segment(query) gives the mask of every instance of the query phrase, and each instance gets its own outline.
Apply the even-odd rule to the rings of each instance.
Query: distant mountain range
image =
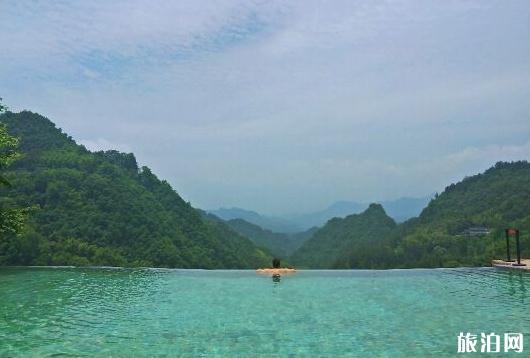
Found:
[[[293,233],[303,231],[311,227],[311,226],[306,228],[298,225],[292,221],[277,217],[262,215],[254,211],[234,207],[232,208],[222,208],[215,210],[208,210],[207,212],[212,214],[226,221],[237,219],[242,219],[258,226],[276,233]]]
[[[276,233],[293,233],[307,230],[313,227],[321,227],[329,220],[336,217],[343,218],[349,215],[360,213],[369,207],[369,203],[361,203],[353,201],[339,201],[334,203],[327,208],[320,211],[309,213],[289,215],[284,218],[262,215],[256,212],[239,208],[224,208],[208,211],[224,220],[241,219]],[[396,222],[402,222],[408,219],[419,215],[422,209],[426,207],[433,195],[424,197],[418,198],[403,197],[396,200],[380,202],[389,216],[393,218]]]

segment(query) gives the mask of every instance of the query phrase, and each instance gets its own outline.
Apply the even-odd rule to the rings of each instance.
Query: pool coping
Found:
[[[526,266],[515,266],[513,265],[517,262],[516,261],[512,262],[508,262],[504,260],[499,259],[495,259],[491,262],[493,267],[501,268],[505,269],[524,270],[530,270],[530,259],[521,259],[521,264],[526,264]]]

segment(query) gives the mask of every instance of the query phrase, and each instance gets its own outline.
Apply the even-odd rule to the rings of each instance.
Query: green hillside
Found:
[[[396,227],[394,220],[387,216],[382,206],[378,204],[371,204],[364,212],[348,216],[344,218],[335,218],[328,221],[325,226],[315,232],[311,238],[303,244],[301,248],[294,253],[291,258],[292,263],[300,267],[315,268],[338,268],[361,267],[372,267],[388,252],[382,244]]]
[[[25,111],[20,113],[6,113],[0,116],[0,121],[6,125],[10,134],[19,138],[22,157],[11,166],[6,176],[13,186],[9,188],[0,188],[0,208],[10,206],[33,207],[25,229],[20,236],[4,235],[0,238],[0,264],[17,265],[120,265],[193,268],[254,268],[270,262],[270,256],[246,238],[238,234],[222,223],[203,219],[200,213],[183,200],[167,182],[159,180],[147,167],[138,168],[134,155],[115,151],[91,152],[57,129],[53,123],[40,115]]]
[[[234,230],[244,236],[250,239],[259,247],[263,247],[267,249],[275,256],[279,258],[285,258],[292,254],[297,249],[311,236],[316,229],[312,229],[294,234],[279,233],[275,233],[269,230],[261,228],[260,226],[250,223],[242,219],[234,219],[226,221],[226,224]]]
[[[521,230],[521,244],[523,256],[530,257],[530,164],[525,161],[508,163],[500,162],[485,172],[465,179],[459,183],[448,186],[442,194],[436,196],[422,212],[419,217],[393,227],[381,207],[372,207],[379,215],[371,215],[368,221],[367,212],[359,215],[353,215],[342,220],[336,219],[331,220],[297,251],[292,256],[293,263],[309,267],[330,268],[396,268],[427,267],[488,266],[493,258],[501,258],[505,256],[504,228],[512,226],[517,227]],[[473,227],[483,227],[489,229],[490,233],[486,235],[467,235],[466,230]]]
[[[521,230],[523,255],[530,256],[530,163],[523,161],[509,163],[500,162],[483,173],[469,177],[456,184],[451,184],[424,209],[418,219],[405,224],[398,235],[395,260],[406,267],[463,266],[473,266],[488,265],[493,257],[503,258],[505,253],[504,228],[514,226]],[[490,228],[491,234],[483,236],[474,236],[464,235],[465,229],[480,226]]]

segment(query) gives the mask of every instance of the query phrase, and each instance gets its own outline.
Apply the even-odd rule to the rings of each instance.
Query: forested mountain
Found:
[[[491,260],[496,257],[501,258],[505,256],[504,228],[512,226],[518,227],[521,231],[521,243],[523,255],[530,256],[530,164],[524,161],[509,163],[500,162],[482,174],[469,177],[458,183],[449,185],[442,194],[436,196],[422,212],[418,218],[411,219],[390,229],[389,218],[378,210],[380,215],[372,215],[368,225],[361,227],[360,222],[369,222],[364,217],[366,213],[352,216],[342,220],[332,219],[298,250],[292,256],[293,263],[309,267],[386,268],[476,266],[489,265]],[[477,226],[489,229],[490,234],[473,236],[466,234],[466,230]],[[343,248],[348,247],[349,251],[336,250],[337,246]]]
[[[13,187],[0,189],[0,206],[32,207],[25,229],[19,236],[3,235],[0,239],[0,264],[19,265],[122,265],[189,268],[253,268],[270,263],[270,255],[221,222],[206,220],[176,193],[167,182],[159,180],[147,167],[138,168],[134,155],[110,151],[94,153],[77,144],[47,119],[37,114],[25,111],[20,113],[7,112],[0,116],[0,121],[6,125],[10,134],[20,138],[21,159],[13,163],[6,175]]]
[[[530,163],[523,161],[509,163],[500,162],[483,173],[469,177],[458,183],[449,185],[442,194],[433,199],[417,219],[409,222],[401,228],[395,260],[406,267],[417,266],[431,266],[488,265],[493,257],[505,258],[504,228],[515,226],[521,230],[521,245],[524,255],[530,255]],[[491,233],[485,236],[472,236],[464,235],[465,229],[481,225],[490,229]]]
[[[294,253],[290,259],[292,263],[301,267],[324,268],[370,267],[378,263],[373,260],[380,260],[379,254],[387,249],[380,244],[391,234],[397,224],[387,215],[380,204],[371,204],[362,214],[355,214],[342,218],[333,218],[322,228],[316,231],[311,238],[304,243],[301,248]]]
[[[234,230],[244,236],[252,240],[257,246],[266,248],[275,256],[279,258],[285,258],[292,254],[297,249],[316,231],[316,228],[293,234],[279,233],[275,233],[269,230],[265,229],[241,219],[233,219],[228,221],[225,223]]]

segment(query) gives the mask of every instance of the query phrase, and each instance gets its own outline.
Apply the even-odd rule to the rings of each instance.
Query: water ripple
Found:
[[[0,269],[0,334],[0,356],[26,355],[35,356],[126,356],[133,350],[136,356],[197,356],[248,355],[249,351],[259,355],[286,356],[359,356],[366,354],[384,356],[455,355],[456,335],[460,332],[530,332],[530,317],[527,309],[530,274],[489,268],[369,271],[364,270],[324,271],[302,271],[276,283],[251,271],[229,271],[122,269],[27,269]]]

